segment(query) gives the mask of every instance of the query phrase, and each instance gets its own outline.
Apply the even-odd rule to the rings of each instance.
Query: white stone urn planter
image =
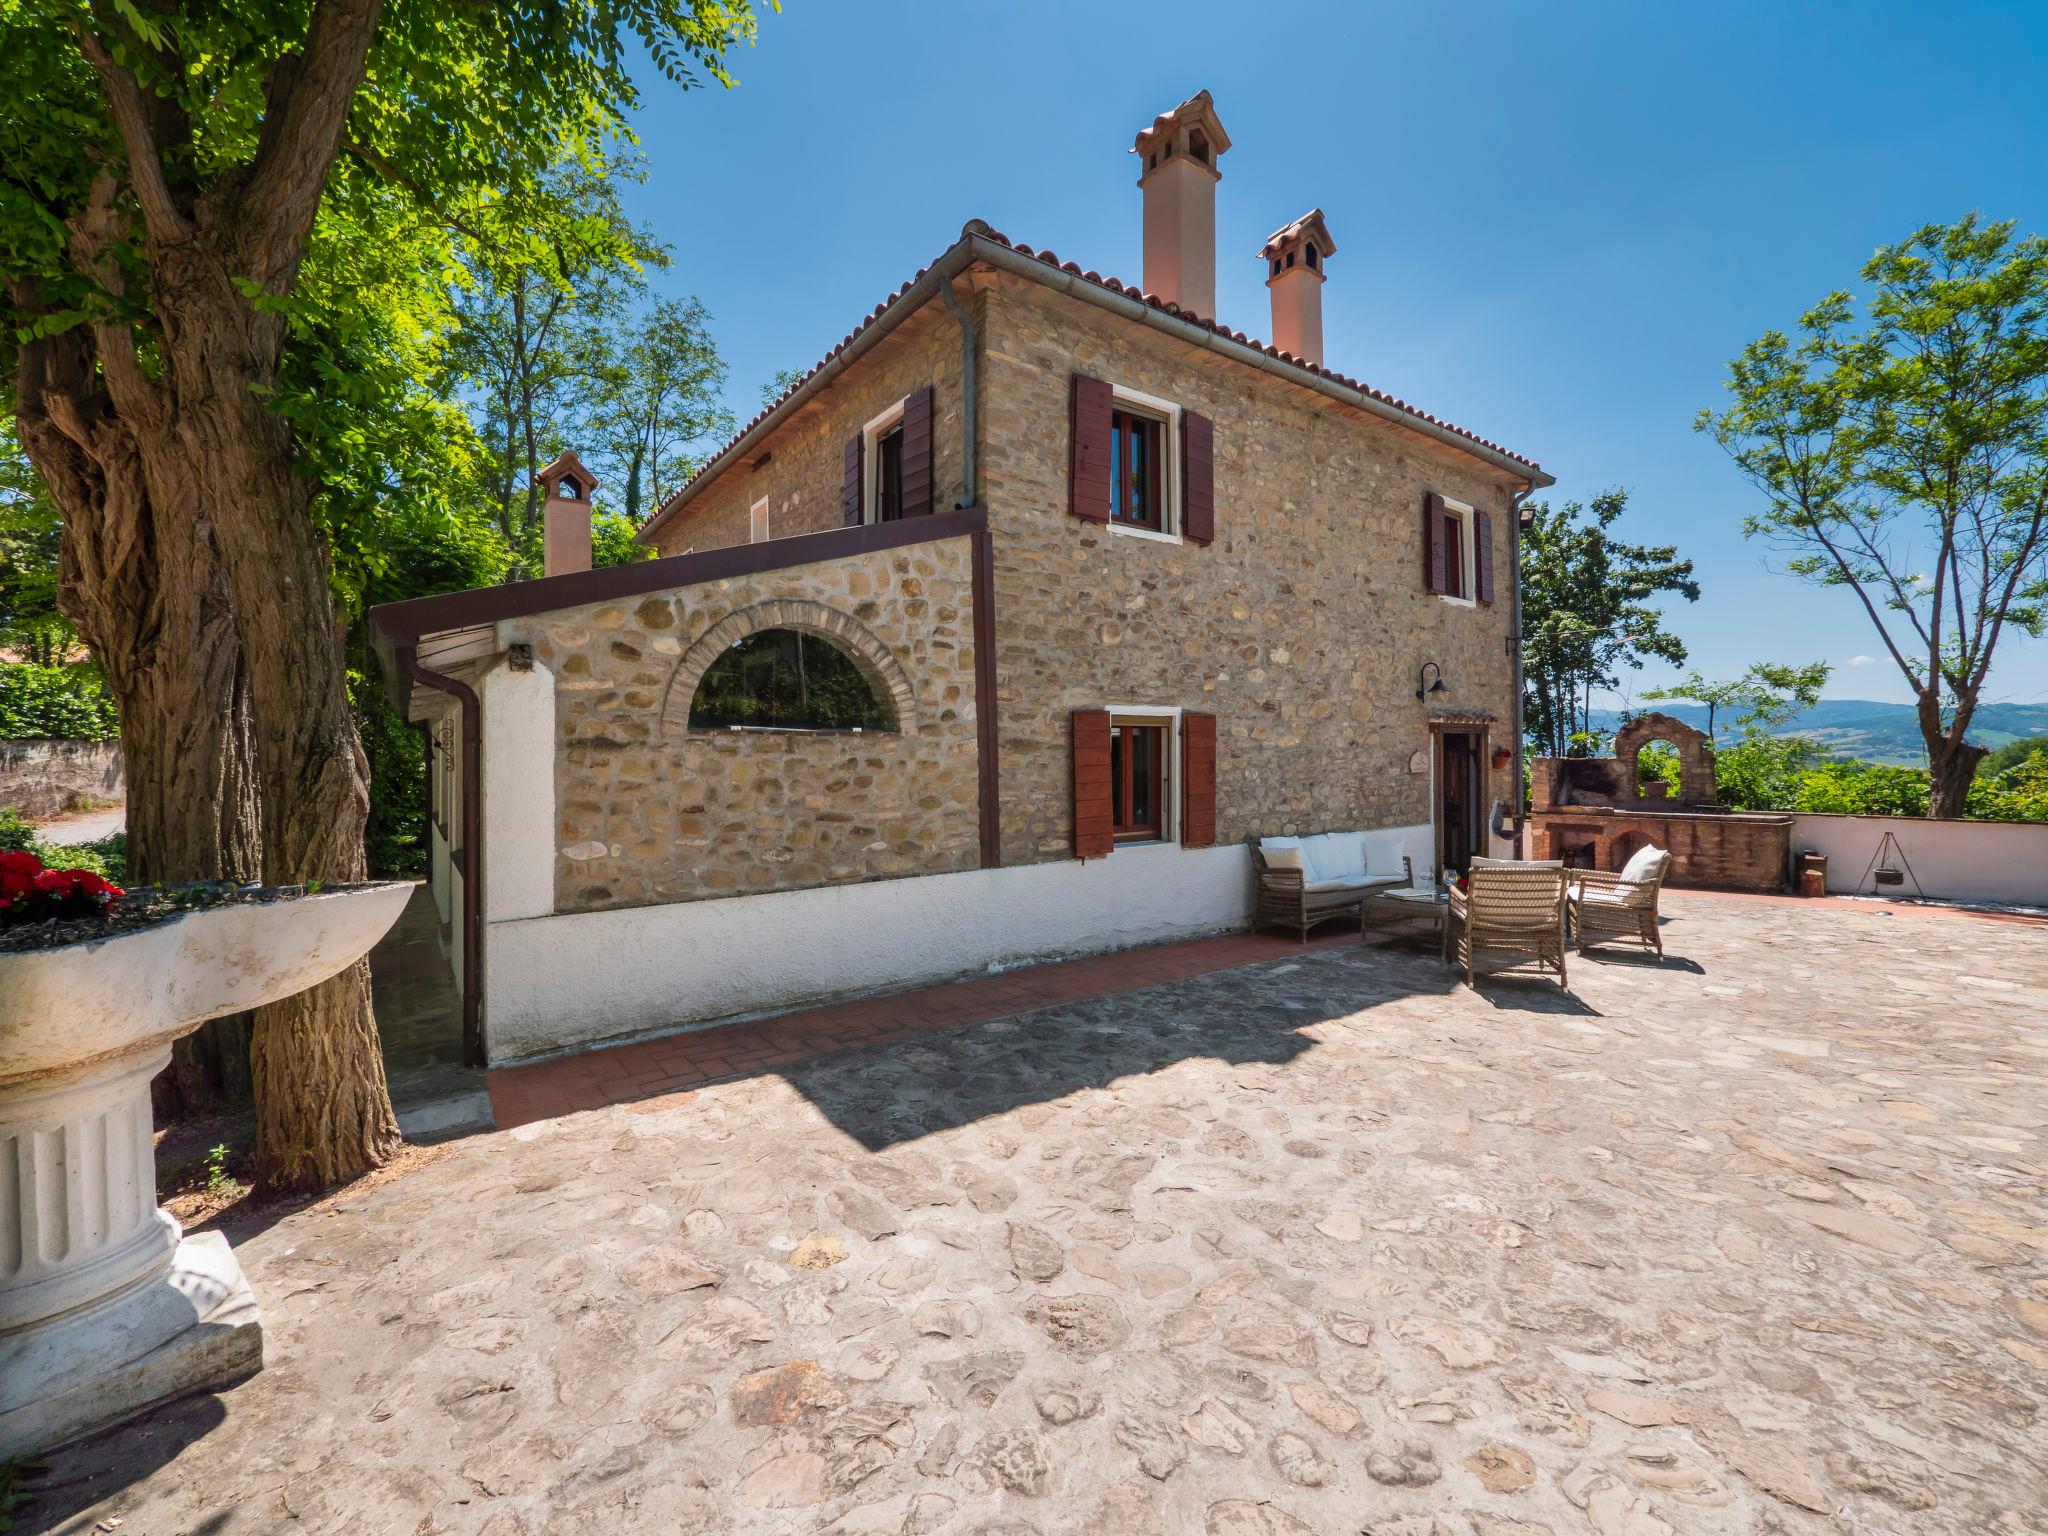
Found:
[[[291,995],[329,978],[366,954],[399,917],[413,887],[393,881],[192,910],[153,925],[53,948],[0,953],[0,1458],[33,1453],[122,1418],[161,1398],[245,1377],[262,1364],[261,1319],[253,1296],[224,1237],[214,1233],[185,1239],[178,1221],[157,1206],[149,1082],[168,1060],[171,1044],[206,1020]]]

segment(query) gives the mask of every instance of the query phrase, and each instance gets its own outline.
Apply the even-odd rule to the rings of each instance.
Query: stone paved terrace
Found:
[[[1572,995],[1535,979],[1457,988],[1433,955],[1348,945],[868,1046],[689,1091],[536,1122],[431,1151],[411,1173],[284,1219],[239,1248],[271,1322],[270,1368],[251,1382],[62,1453],[15,1529],[147,1533],[877,1533],[1510,1536],[2048,1531],[2048,926],[1670,894],[1666,966],[1618,950],[1572,965]]]

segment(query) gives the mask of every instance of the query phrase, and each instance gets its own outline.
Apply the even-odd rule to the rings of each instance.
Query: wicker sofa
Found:
[[[1407,871],[1378,873],[1369,870],[1365,832],[1335,832],[1306,837],[1248,837],[1255,877],[1254,929],[1276,925],[1297,931],[1305,943],[1311,928],[1332,918],[1360,916],[1364,901],[1376,892],[1408,882]]]

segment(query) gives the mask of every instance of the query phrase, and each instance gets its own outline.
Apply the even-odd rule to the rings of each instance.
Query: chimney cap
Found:
[[[599,480],[582,462],[573,450],[566,450],[558,457],[536,473],[535,480],[541,486],[546,497],[552,500],[558,486],[567,480],[574,489],[564,488],[565,499],[589,502]]]
[[[1282,255],[1291,247],[1303,244],[1314,244],[1321,259],[1335,253],[1336,247],[1327,227],[1323,210],[1315,208],[1272,233],[1258,254],[1261,258],[1272,260]]]
[[[1137,135],[1132,152],[1145,158],[1148,173],[1162,160],[1186,154],[1220,176],[1215,163],[1230,147],[1230,140],[1217,115],[1210,92],[1203,89],[1168,112],[1159,115]]]

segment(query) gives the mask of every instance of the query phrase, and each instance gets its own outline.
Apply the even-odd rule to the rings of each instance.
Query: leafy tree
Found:
[[[1531,522],[1521,541],[1524,661],[1528,692],[1525,707],[1526,728],[1536,751],[1553,756],[1574,755],[1574,736],[1592,739],[1591,696],[1595,689],[1616,686],[1618,667],[1638,668],[1651,656],[1677,665],[1686,658],[1683,644],[1663,628],[1662,614],[1651,599],[1672,592],[1694,602],[1700,596],[1691,561],[1677,558],[1675,547],[1634,545],[1614,538],[1611,529],[1627,508],[1628,492],[1617,488],[1595,497],[1589,506],[1574,501],[1554,510],[1546,503],[1533,504]]]
[[[777,370],[772,379],[761,387],[761,403],[763,412],[773,407],[805,377],[805,369],[783,368]]]
[[[1725,709],[1740,709],[1736,722],[1745,732],[1777,730],[1816,704],[1831,670],[1827,662],[1799,666],[1758,662],[1736,679],[1711,681],[1694,671],[1678,684],[1643,695],[1649,700],[1679,700],[1698,703],[1708,708],[1708,735],[1715,737],[1717,713]]]
[[[550,166],[516,211],[493,210],[487,238],[474,242],[454,301],[458,324],[450,356],[451,373],[478,405],[480,435],[488,447],[489,490],[506,543],[522,550],[541,517],[536,473],[590,423],[590,401],[605,390],[613,362],[608,335],[626,322],[647,267],[668,265],[668,248],[625,218],[617,182],[645,177],[638,161],[615,156],[567,158]]]
[[[131,856],[180,875],[252,872],[278,882],[362,877],[367,771],[349,703],[343,642],[330,586],[333,507],[322,499],[329,477],[377,457],[373,404],[343,388],[344,370],[386,318],[352,305],[339,275],[323,300],[307,283],[348,265],[336,225],[374,245],[516,215],[547,169],[621,127],[637,98],[626,61],[639,49],[674,83],[724,77],[721,57],[753,30],[746,0],[527,0],[483,6],[424,0],[319,0],[286,7],[241,0],[181,9],[21,0],[0,16],[0,278],[8,321],[0,337],[22,440],[64,520],[61,605],[106,668],[140,795],[131,792]],[[270,1185],[320,1186],[380,1163],[399,1143],[378,1054],[365,965],[258,1013],[252,1054],[258,1102],[257,1166]]]
[[[1854,594],[1913,693],[1932,778],[1931,814],[1959,817],[1983,751],[1967,734],[2005,628],[2039,637],[2048,626],[2048,240],[1970,215],[1952,225],[1929,224],[1866,262],[1867,323],[1859,330],[1852,295],[1836,291],[1800,318],[1797,341],[1775,329],[1742,350],[1729,367],[1730,405],[1698,419],[1766,499],[1743,530],[1786,552],[1794,575]]]
[[[708,315],[699,300],[660,299],[628,327],[598,336],[596,373],[601,392],[595,412],[596,446],[612,472],[606,490],[614,483],[622,488],[624,520],[635,529],[693,474],[698,461],[688,451],[695,445],[730,434],[734,421],[719,399],[727,372],[708,331]]]

